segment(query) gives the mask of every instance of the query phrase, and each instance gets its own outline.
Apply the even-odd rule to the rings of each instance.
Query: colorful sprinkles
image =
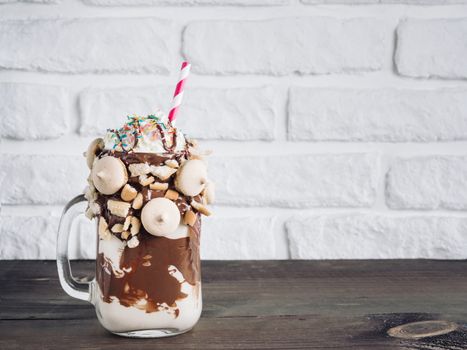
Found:
[[[165,148],[166,146],[166,137],[165,133],[168,132],[171,136],[174,142],[176,131],[172,124],[166,125],[160,116],[152,114],[145,117],[134,115],[127,116],[128,121],[124,126],[118,129],[108,129],[108,134],[113,142],[113,149],[119,151],[131,151],[143,137],[143,133],[150,143],[157,140],[162,140]]]

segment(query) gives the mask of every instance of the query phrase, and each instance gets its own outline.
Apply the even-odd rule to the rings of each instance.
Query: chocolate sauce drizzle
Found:
[[[103,253],[98,255],[97,264],[97,280],[105,302],[110,303],[113,297],[118,299],[120,304],[127,307],[135,306],[148,312],[158,311],[160,307],[164,304],[170,307],[176,307],[176,301],[188,296],[182,292],[180,282],[170,274],[169,267],[173,266],[181,272],[185,281],[194,286],[198,287],[197,283],[200,279],[199,238],[200,223],[199,220],[188,237],[173,240],[163,237],[156,237],[146,234],[141,235],[140,244],[134,248],[125,247],[121,259],[120,268],[127,272],[121,277],[115,274]],[[140,299],[145,299],[146,303],[141,304]]]
[[[163,144],[164,149],[168,152],[174,152],[172,151],[176,148],[177,142],[176,132],[175,131],[171,132],[168,132],[172,134],[172,146],[168,146],[167,143],[167,141],[165,135],[166,134],[163,130],[160,124],[156,124],[158,130]],[[171,126],[169,126],[172,131],[173,127]]]

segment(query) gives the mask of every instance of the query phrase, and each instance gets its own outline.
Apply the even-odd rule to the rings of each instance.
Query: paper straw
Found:
[[[181,104],[183,98],[184,88],[185,83],[188,76],[190,72],[191,65],[187,62],[183,62],[181,68],[179,79],[175,89],[172,102],[171,109],[168,116],[169,121],[174,125],[176,120],[177,114]]]

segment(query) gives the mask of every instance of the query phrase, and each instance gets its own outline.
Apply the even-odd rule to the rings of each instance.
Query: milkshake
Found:
[[[105,136],[92,142],[85,155],[90,171],[85,196],[88,201],[86,216],[97,220],[98,234],[96,269],[96,281],[93,285],[92,297],[100,323],[110,331],[118,334],[132,336],[159,336],[179,334],[192,328],[200,317],[202,306],[199,247],[200,243],[201,216],[209,216],[211,213],[207,206],[214,200],[214,184],[208,180],[204,156],[199,150],[195,141],[188,139],[161,113],[144,117],[133,116],[119,129],[109,130]]]

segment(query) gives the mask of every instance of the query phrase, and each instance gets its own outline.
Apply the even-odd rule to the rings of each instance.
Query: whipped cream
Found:
[[[154,114],[145,117],[135,116],[129,116],[127,121],[124,126],[119,129],[109,129],[104,137],[105,150],[130,151],[141,153],[158,153],[179,152],[184,150],[186,146],[186,141],[185,137],[181,131],[171,125],[166,117],[160,110]]]

